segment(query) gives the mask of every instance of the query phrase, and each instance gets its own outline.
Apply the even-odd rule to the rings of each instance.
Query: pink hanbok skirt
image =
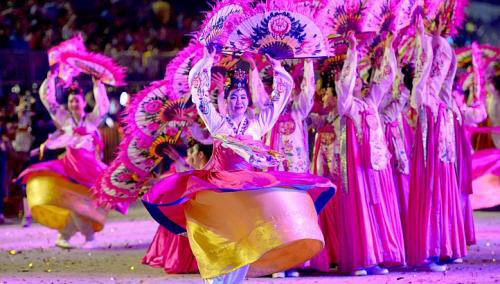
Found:
[[[333,205],[335,228],[338,238],[338,245],[335,249],[337,254],[336,258],[341,272],[350,273],[358,269],[368,268],[376,265],[393,266],[405,265],[404,243],[398,204],[391,168],[388,164],[385,170],[367,170],[366,157],[370,155],[368,141],[369,141],[367,125],[363,122],[363,142],[361,143],[357,140],[355,125],[351,119],[347,118],[346,130],[347,134],[347,164],[348,186],[347,190],[339,190],[338,194],[333,198]],[[369,177],[369,171],[373,174]]]
[[[159,225],[158,229],[146,254],[142,259],[141,263],[157,268],[163,268],[165,272],[172,274],[196,273],[198,272],[198,268],[196,260],[191,250],[188,238],[184,236],[173,234],[163,227]]]
[[[427,262],[430,257],[445,258],[463,258],[466,254],[466,241],[464,227],[461,192],[458,186],[454,163],[443,162],[439,156],[439,145],[440,119],[446,119],[445,107],[440,108],[438,118],[435,123],[432,112],[428,107],[424,107],[419,115],[412,158],[410,185],[408,240],[408,260],[410,265],[421,265]],[[428,128],[426,144],[423,143],[423,120]],[[424,149],[427,149],[426,158],[424,158]]]
[[[470,197],[471,205],[473,209],[477,209],[493,207],[500,204],[500,149],[488,149],[475,152],[472,157],[472,167],[473,189],[474,193]]]

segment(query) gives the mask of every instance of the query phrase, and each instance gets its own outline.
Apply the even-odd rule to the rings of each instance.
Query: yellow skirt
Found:
[[[102,208],[98,208],[94,206],[90,190],[86,187],[69,181],[61,175],[46,171],[40,171],[29,175],[27,179],[27,198],[32,213],[32,217],[39,223],[52,229],[63,230],[70,221],[72,211],[81,217],[91,223],[95,233],[103,229],[107,214],[106,210]]]
[[[185,208],[187,223],[187,232],[192,250],[197,260],[201,276],[205,278],[211,278],[226,274],[246,265],[251,264],[248,277],[256,277],[270,274],[292,268],[310,259],[322,250],[324,243],[323,236],[318,224],[318,219],[312,200],[307,192],[287,189],[263,189],[257,190],[223,193],[208,191],[203,191],[196,194],[195,198],[188,202]]]

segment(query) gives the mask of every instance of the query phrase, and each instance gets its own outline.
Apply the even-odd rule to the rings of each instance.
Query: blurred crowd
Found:
[[[118,51],[141,52],[151,52],[156,49],[160,51],[170,51],[181,47],[188,38],[185,36],[197,28],[201,19],[200,11],[207,8],[195,0],[173,1],[162,0],[158,1],[144,0],[73,0],[69,1],[59,0],[5,0],[0,2],[0,48],[45,50],[79,32],[83,33],[88,49],[111,54]]]

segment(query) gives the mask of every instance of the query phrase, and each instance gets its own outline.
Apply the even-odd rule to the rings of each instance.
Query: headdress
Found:
[[[246,71],[240,68],[236,69],[228,72],[227,75],[225,83],[225,97],[227,97],[233,89],[244,89],[248,92],[248,76]]]

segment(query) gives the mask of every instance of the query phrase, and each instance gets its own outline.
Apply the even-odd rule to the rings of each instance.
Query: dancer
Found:
[[[186,236],[176,235],[172,233],[162,226],[159,227],[146,254],[142,259],[141,263],[154,267],[163,268],[165,272],[178,274],[185,273],[194,273],[198,272],[198,267],[194,256],[189,245],[189,241]],[[204,145],[191,139],[187,153],[187,157],[185,160],[172,148],[165,151],[168,156],[174,163],[175,172],[182,172],[195,169],[199,170],[203,168],[210,159],[212,152],[212,145]],[[172,174],[168,172],[165,176]]]
[[[338,134],[340,130],[340,120],[337,109],[337,98],[334,86],[334,80],[328,75],[322,78],[320,93],[322,93],[322,105],[316,113],[312,113],[309,117],[310,123],[310,127],[316,129],[316,134],[311,167],[313,174],[329,178],[339,189],[341,187],[339,138]],[[320,215],[320,226],[325,236],[325,246],[330,263],[337,263],[336,259],[337,255],[336,250],[339,246],[337,234],[335,230],[335,215],[333,212],[333,201],[330,201],[325,207]],[[341,70],[334,69],[333,73],[338,76]]]
[[[213,156],[204,169],[174,174],[160,181],[144,195],[143,201],[153,217],[171,230],[181,234],[186,228],[192,250],[197,260],[201,275],[209,283],[240,283],[246,275],[255,276],[267,275],[293,267],[311,258],[323,248],[323,238],[317,222],[317,216],[310,196],[303,189],[316,189],[311,192],[318,211],[334,192],[334,186],[326,179],[305,174],[282,172],[255,172],[252,165],[273,160],[272,156],[268,156],[263,160],[258,157],[263,145],[258,140],[272,128],[286,104],[293,88],[293,80],[277,60],[269,58],[274,70],[274,85],[271,106],[252,119],[248,118],[249,95],[245,73],[241,70],[236,70],[225,92],[228,116],[221,116],[210,102],[208,91],[210,84],[210,70],[213,63],[214,54],[205,49],[204,57],[191,69],[190,76],[192,99],[211,134],[215,138]],[[316,195],[322,188],[327,190]],[[245,145],[240,147],[234,143]]]
[[[492,81],[487,83],[486,87],[488,91],[487,104],[487,111],[491,126],[486,129],[491,135],[495,148],[483,149],[475,152],[472,157],[472,171],[473,187],[474,193],[470,195],[471,203],[473,209],[488,208],[500,204],[500,116],[500,76],[495,76]]]
[[[454,57],[453,52],[446,39],[440,36],[441,26],[437,25],[436,31],[433,36],[425,35],[422,17],[418,14],[417,19],[416,52],[416,72],[412,91],[413,103],[418,112],[418,120],[412,156],[412,164],[410,168],[410,196],[409,200],[408,253],[409,263],[414,266],[421,266],[432,271],[446,271],[446,265],[440,265],[440,259],[449,258],[455,259],[464,257],[466,253],[466,247],[462,207],[455,166],[456,160],[456,150],[453,120],[453,113],[447,100],[442,100],[452,95],[447,93],[447,87],[444,83],[447,77],[454,73]]]
[[[36,164],[25,170],[20,177],[27,186],[27,195],[33,218],[39,223],[59,231],[55,245],[64,248],[70,248],[74,246],[68,241],[76,232],[80,232],[85,236],[86,242],[82,248],[91,248],[95,246],[94,233],[103,229],[107,213],[104,209],[95,207],[89,189],[95,182],[97,178],[107,166],[99,160],[99,153],[95,150],[100,142],[97,127],[110,108],[104,85],[98,81],[94,79],[94,94],[96,105],[91,113],[85,113],[84,109],[86,105],[84,96],[81,90],[77,88],[73,88],[68,91],[68,102],[67,107],[57,103],[55,97],[55,73],[49,72],[48,77],[40,87],[40,98],[54,121],[63,133],[48,140],[44,146],[50,149],[63,148],[67,150],[61,159]]]
[[[402,68],[403,74],[399,75],[394,85],[397,89],[397,94],[395,98],[391,89],[386,95],[379,107],[380,115],[384,123],[385,133],[385,137],[388,145],[388,149],[391,155],[391,165],[398,198],[399,209],[403,231],[403,235],[407,236],[408,210],[409,182],[410,164],[410,159],[409,155],[411,150],[410,138],[405,130],[404,119],[402,112],[406,108],[412,86],[412,79],[413,68],[410,64]]]
[[[368,274],[387,274],[388,270],[379,266],[399,266],[405,264],[405,257],[401,222],[398,210],[397,198],[389,159],[389,155],[378,112],[379,103],[392,85],[396,68],[392,44],[393,34],[386,36],[383,57],[380,66],[374,65],[367,96],[362,97],[361,80],[356,73],[358,61],[357,41],[352,31],[348,35],[349,48],[342,72],[335,84],[338,96],[338,111],[342,121],[341,142],[342,190],[334,199],[334,209],[339,246],[337,259],[340,271],[360,276]]]
[[[271,149],[283,154],[286,158],[278,165],[277,170],[282,171],[300,173],[309,173],[309,148],[307,126],[305,122],[308,115],[312,108],[314,100],[315,89],[314,66],[312,60],[306,59],[303,66],[304,72],[302,77],[300,74],[294,74],[294,78],[295,82],[299,82],[299,78],[303,77],[301,84],[299,83],[300,89],[294,88],[290,101],[285,108],[279,117],[275,126],[268,134],[268,143]],[[321,253],[300,267],[302,269],[310,268],[320,271],[328,272],[330,263],[326,248]],[[296,277],[300,275],[296,269],[292,269],[284,272],[273,273],[273,278]],[[328,246],[328,236],[323,225],[328,225],[323,223],[320,216],[320,226],[324,234],[326,247]],[[294,71],[300,71],[299,65],[296,65]],[[326,213],[322,212],[321,217]],[[265,107],[260,108],[265,110]],[[334,224],[329,224],[330,227]],[[330,201],[326,206],[331,203]]]

